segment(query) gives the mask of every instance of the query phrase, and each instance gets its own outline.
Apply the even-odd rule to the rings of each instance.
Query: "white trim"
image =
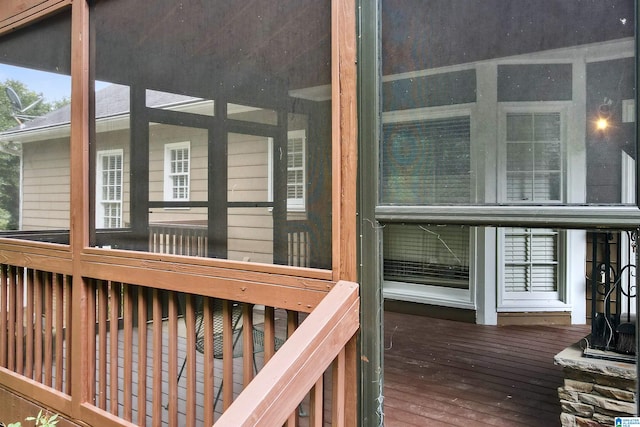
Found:
[[[388,299],[426,304],[466,309],[475,309],[475,304],[471,299],[469,290],[442,287],[390,281],[384,281],[383,292],[384,299]]]
[[[382,83],[387,82],[422,77],[439,74],[470,70],[479,65],[488,64],[504,65],[549,64],[569,64],[574,62],[577,58],[582,57],[587,62],[597,62],[616,59],[631,58],[635,56],[635,42],[633,38],[624,38],[611,41],[562,48],[505,57],[495,58],[474,62],[414,71],[383,76]]]
[[[389,111],[382,114],[382,124],[407,122],[411,121],[444,119],[456,117],[467,116],[471,118],[471,113],[476,103],[467,103],[465,104],[459,104],[448,106],[426,107],[402,110]]]
[[[636,161],[630,156],[622,150],[621,155],[622,159],[621,174],[622,178],[621,203],[635,203],[636,196],[635,192],[636,184],[636,176],[635,172],[636,166]],[[621,260],[632,260],[635,265],[636,255],[629,253],[629,238],[625,232],[620,232],[620,240]],[[621,299],[621,309],[622,313],[636,313],[636,304],[631,303],[631,307],[627,302],[627,298],[623,295]],[[627,283],[629,274],[636,275],[638,270],[632,268],[631,271],[627,269],[623,272],[620,279],[620,283]]]

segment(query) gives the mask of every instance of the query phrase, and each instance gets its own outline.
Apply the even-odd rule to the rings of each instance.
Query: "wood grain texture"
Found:
[[[0,4],[0,35],[14,30],[56,12],[62,8],[71,4],[72,0],[3,0]]]

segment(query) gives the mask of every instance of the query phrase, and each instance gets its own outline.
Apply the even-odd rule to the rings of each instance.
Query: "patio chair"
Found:
[[[214,299],[213,308],[213,341],[214,359],[223,359],[223,300],[218,299]],[[241,304],[234,302],[231,308],[231,322],[233,334],[233,358],[240,357],[243,355],[242,337],[243,331],[242,316],[243,312]],[[203,298],[197,297],[195,303],[195,345],[196,349],[199,353],[204,354],[204,331]],[[253,340],[253,355],[254,368],[257,373],[258,368],[255,355],[264,351],[264,344],[265,338],[264,331],[255,327],[252,328]],[[284,344],[284,340],[275,337],[274,347],[277,351]],[[214,407],[217,405],[223,386],[222,381],[215,396]],[[178,375],[177,380],[179,382],[186,364],[186,355]],[[179,299],[179,305],[184,307],[180,297]],[[186,325],[186,315],[183,318]]]

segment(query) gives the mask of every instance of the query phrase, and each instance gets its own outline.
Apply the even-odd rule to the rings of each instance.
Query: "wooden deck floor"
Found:
[[[554,355],[570,344],[576,342],[588,333],[587,326],[561,327],[507,327],[485,326],[396,313],[386,311],[385,315],[384,368],[384,418],[386,427],[403,426],[559,426],[560,408],[556,390],[562,384],[562,370],[553,363]],[[203,391],[202,377],[198,375],[197,424],[202,425]],[[179,382],[178,412],[182,421],[184,415],[185,378]],[[241,390],[241,361],[237,358],[235,365],[235,394]],[[184,360],[185,339],[180,336],[178,340],[178,362]],[[221,378],[221,366],[216,364],[216,388]],[[167,379],[163,385],[163,404],[167,401]],[[137,389],[137,364],[134,364],[134,388]],[[163,370],[166,378],[166,355],[162,355]],[[203,365],[202,355],[197,353],[197,365]],[[301,417],[300,426],[308,425],[308,418]],[[166,425],[168,414],[165,407],[162,424]],[[257,355],[257,366],[262,366],[262,355]],[[137,347],[134,340],[134,361],[137,360]],[[216,412],[221,411],[221,402],[217,403]],[[151,413],[151,400],[146,410]],[[138,413],[134,408],[134,422]],[[305,401],[303,410],[309,408]],[[154,362],[149,358],[148,367]]]
[[[562,370],[553,363],[553,356],[569,345],[578,341],[589,332],[586,326],[559,327],[547,326],[485,326],[390,312],[385,312],[384,390],[385,426],[540,426],[551,427],[560,425],[560,407],[556,389],[562,384]]]

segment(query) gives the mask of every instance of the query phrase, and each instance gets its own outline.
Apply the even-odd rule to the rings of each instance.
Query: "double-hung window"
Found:
[[[165,146],[164,175],[165,175],[164,184],[164,197],[165,201],[189,201],[190,187],[190,142],[183,142],[167,144]]]
[[[418,204],[469,203],[471,191],[470,138],[470,116],[465,116],[405,121],[384,124],[383,131],[381,182],[381,200],[386,203],[414,205]]]
[[[419,117],[403,112],[390,117],[383,126],[383,141],[381,149],[381,200],[385,203],[403,205],[459,204],[469,203],[471,196],[471,120],[468,114],[453,114],[430,118]],[[386,297],[425,302],[437,300],[470,301],[470,228],[465,226],[433,226],[425,224],[386,224],[384,231],[384,258],[383,269]]]
[[[507,112],[505,118],[505,184],[504,199],[510,203],[559,203],[563,201],[563,139],[562,113],[558,111],[545,111],[543,112]],[[556,229],[504,228],[502,233],[503,269],[503,282],[501,303],[502,307],[508,306],[510,301],[533,299],[558,300],[560,282],[559,259],[562,234]]]
[[[96,228],[118,228],[122,227],[122,209],[123,165],[123,150],[106,150],[98,152],[97,157],[96,196]]]
[[[306,191],[305,178],[305,167],[306,131],[302,129],[300,130],[291,131],[288,133],[287,160],[287,206],[288,210],[301,211],[305,210],[305,195]]]

